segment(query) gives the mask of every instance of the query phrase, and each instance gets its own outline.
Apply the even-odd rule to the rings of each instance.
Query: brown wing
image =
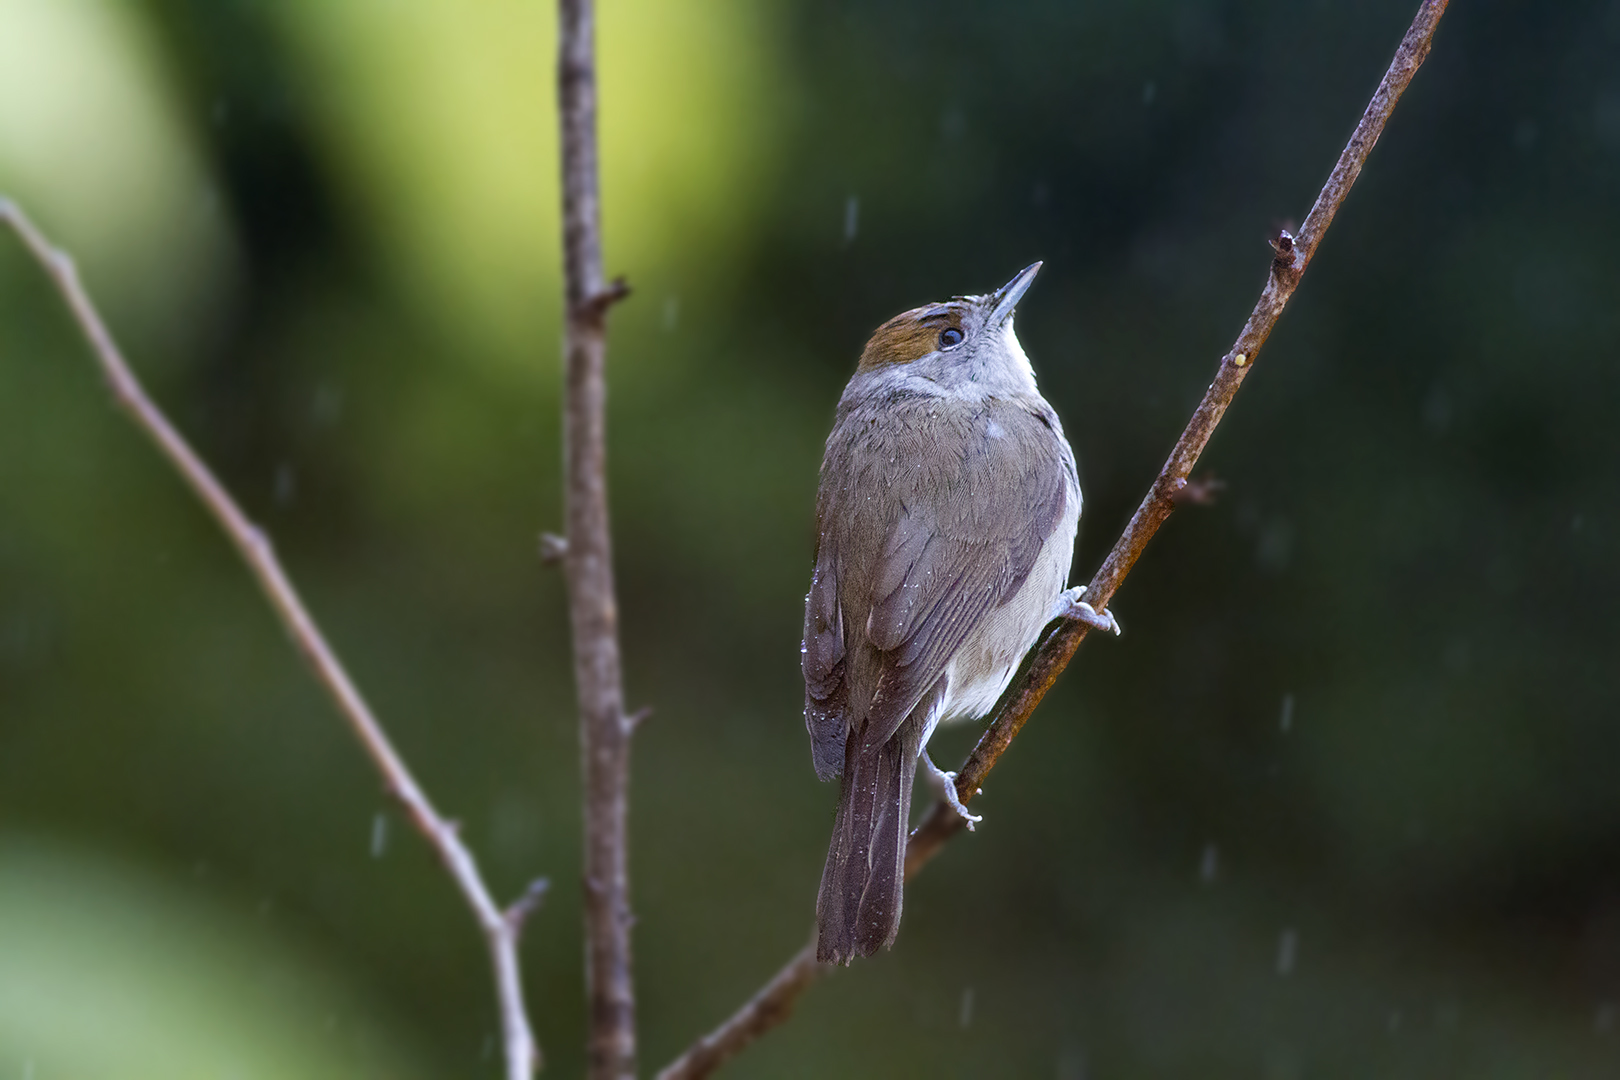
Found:
[[[801,647],[801,664],[806,686],[806,724],[811,736],[814,762],[818,777],[825,781],[840,775],[843,768],[847,730],[845,718],[847,699],[844,658],[844,626],[838,598],[834,545],[819,541],[817,559],[810,592],[807,597],[804,635]]]
[[[915,395],[849,411],[829,438],[819,502],[820,534],[815,578],[807,602],[804,653],[806,712],[820,776],[837,775],[848,731],[860,730],[869,749],[887,741],[939,677],[978,620],[1016,594],[1061,518],[1074,483],[1074,462],[1051,417],[1016,402],[989,400],[973,403]]]

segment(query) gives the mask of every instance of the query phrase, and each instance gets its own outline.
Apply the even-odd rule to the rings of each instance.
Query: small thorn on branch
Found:
[[[555,565],[561,562],[568,554],[569,547],[567,538],[551,532],[541,532],[539,540],[539,556],[542,563],[546,565]]]
[[[625,276],[619,276],[593,294],[585,298],[581,306],[584,311],[596,319],[602,318],[611,306],[628,298],[632,292]]]
[[[623,717],[622,723],[626,735],[634,734],[653,714],[653,708],[648,706],[637,710]]]
[[[1201,477],[1184,480],[1179,488],[1171,496],[1172,502],[1178,506],[1188,505],[1205,506],[1213,505],[1217,500],[1218,493],[1226,489],[1228,483],[1207,471]]]
[[[507,908],[503,915],[505,922],[514,935],[520,933],[525,923],[540,907],[550,888],[549,878],[538,878],[531,882],[523,894]]]

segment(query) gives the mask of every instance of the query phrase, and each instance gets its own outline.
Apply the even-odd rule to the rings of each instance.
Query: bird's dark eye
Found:
[[[963,334],[959,329],[952,327],[947,327],[941,331],[938,339],[941,348],[950,348],[959,344],[963,339]]]

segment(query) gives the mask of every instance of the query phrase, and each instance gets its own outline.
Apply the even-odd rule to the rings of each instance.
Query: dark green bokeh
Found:
[[[1615,418],[1620,405],[1620,3],[1496,3],[1456,7],[1205,461],[1229,485],[1217,505],[1176,515],[1114,602],[1126,636],[1090,642],[988,784],[981,830],[958,840],[910,889],[899,945],[812,991],[795,1019],[733,1066],[735,1076],[1611,1077],[1620,1059],[1620,556]],[[1079,454],[1087,504],[1075,574],[1087,578],[1135,504],[1259,291],[1272,226],[1302,217],[1412,15],[1413,2],[896,3],[788,6],[777,30],[788,92],[761,105],[782,139],[762,217],[713,274],[705,251],[655,270],[614,318],[612,476],[629,698],[656,711],[636,744],[633,860],[643,1061],[655,1067],[738,1004],[806,937],[834,798],[810,770],[796,658],[820,440],[866,332],[897,309],[995,285],[1036,257],[1047,266],[1021,310],[1019,332]],[[556,885],[525,946],[531,1000],[552,1076],[578,1075],[582,1061],[576,748],[560,580],[535,559],[535,534],[560,522],[554,338],[536,338],[532,378],[494,376],[399,291],[362,237],[261,6],[154,0],[143,8],[224,188],[245,269],[230,312],[183,364],[150,354],[139,328],[116,327],[162,402],[260,521],[438,804],[457,817],[503,896],[544,874]],[[57,299],[6,239],[0,265],[0,827],[133,861],[305,943],[413,1034],[427,1075],[493,1075],[488,967],[470,918],[303,670],[217,531],[107,400]],[[935,746],[959,759],[974,735],[946,731]],[[378,813],[392,821],[382,858],[370,853]]]

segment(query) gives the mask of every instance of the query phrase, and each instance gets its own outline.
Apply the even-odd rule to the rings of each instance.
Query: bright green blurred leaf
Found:
[[[256,1080],[419,1076],[421,1058],[398,1033],[381,1024],[372,1008],[273,928],[274,905],[260,904],[256,920],[209,902],[203,885],[182,892],[126,864],[14,835],[0,836],[0,1075],[47,1080]]]

